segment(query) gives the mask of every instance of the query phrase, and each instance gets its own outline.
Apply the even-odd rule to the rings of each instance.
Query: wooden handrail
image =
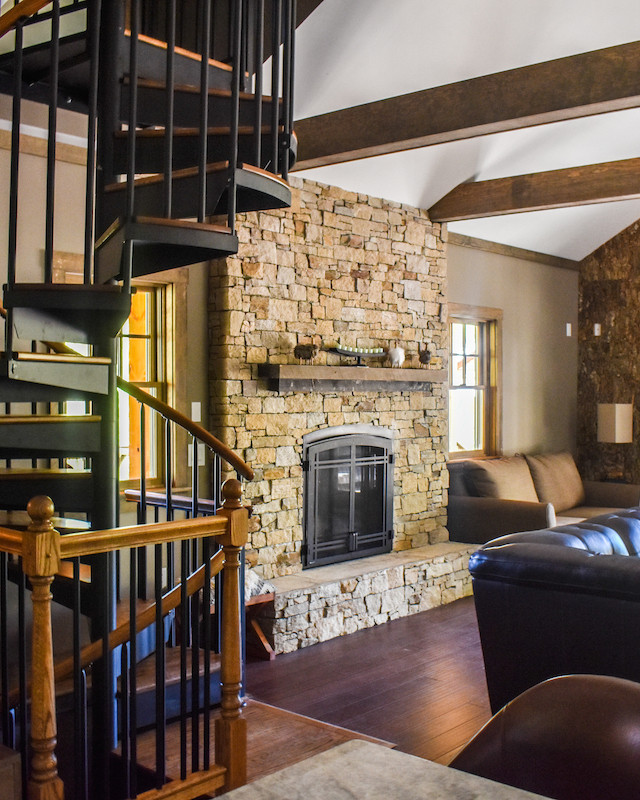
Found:
[[[248,480],[252,480],[254,476],[253,470],[234,452],[206,430],[183,414],[162,401],[122,378],[118,377],[117,382],[118,388],[130,395],[140,402],[149,406],[159,413],[182,427],[206,445],[227,462],[240,474]]]
[[[12,30],[21,19],[25,19],[35,14],[43,8],[51,3],[51,0],[23,0],[0,17],[0,38]]]

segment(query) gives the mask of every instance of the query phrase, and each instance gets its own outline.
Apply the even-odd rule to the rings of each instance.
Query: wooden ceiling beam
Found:
[[[442,222],[481,218],[516,213],[640,198],[640,158],[626,160],[476,182],[460,184],[429,209],[431,221]]]
[[[296,170],[328,165],[456,140],[640,106],[640,41],[567,57],[412,93],[296,121],[295,128],[299,143]]]

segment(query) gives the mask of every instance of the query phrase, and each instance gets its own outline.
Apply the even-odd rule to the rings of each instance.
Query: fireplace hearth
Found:
[[[305,473],[302,559],[304,568],[318,566],[388,552],[392,549],[393,537],[393,431],[379,426],[356,424],[323,429],[303,436],[303,461]]]

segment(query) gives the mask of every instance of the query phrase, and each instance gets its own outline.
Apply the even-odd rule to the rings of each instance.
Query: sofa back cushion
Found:
[[[524,457],[520,456],[488,460],[467,462],[467,472],[468,482],[471,493],[477,496],[499,499],[538,502],[538,498],[529,468]]]
[[[585,498],[583,485],[572,455],[566,451],[559,453],[525,457],[530,470],[538,497],[541,502],[550,503],[554,506],[556,513],[584,504]]]

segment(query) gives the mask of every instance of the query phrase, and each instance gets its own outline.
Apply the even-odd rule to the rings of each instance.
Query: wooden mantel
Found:
[[[328,366],[260,364],[258,368],[259,377],[267,381],[269,389],[281,393],[296,391],[351,391],[355,390],[392,392],[411,391],[431,391],[431,384],[435,382],[445,383],[448,379],[447,370],[435,370],[424,368],[389,368],[358,366]]]

